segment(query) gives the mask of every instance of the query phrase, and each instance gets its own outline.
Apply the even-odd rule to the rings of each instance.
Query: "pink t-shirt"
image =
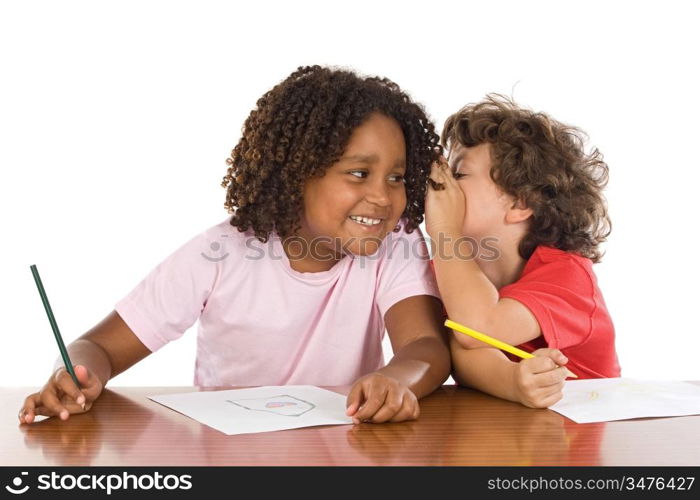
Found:
[[[180,336],[199,319],[194,384],[200,386],[244,386],[298,384],[323,385],[346,385],[384,365],[381,342],[384,334],[384,315],[392,305],[410,296],[427,295],[439,297],[437,286],[428,266],[427,250],[421,231],[390,233],[375,254],[368,256],[346,256],[327,272],[301,273],[293,270],[277,235],[272,233],[267,243],[262,243],[249,233],[240,233],[227,219],[189,241],[162,262],[130,293],[115,305],[117,313],[152,353]]]

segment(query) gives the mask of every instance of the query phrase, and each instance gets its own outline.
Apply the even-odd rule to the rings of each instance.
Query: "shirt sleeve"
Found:
[[[426,244],[420,229],[416,228],[410,235],[402,230],[397,233],[389,233],[385,256],[380,271],[376,299],[378,307],[382,316],[396,303],[408,297],[420,295],[428,295],[440,298],[435,277],[429,266],[429,256]]]
[[[116,304],[115,310],[146,347],[153,352],[159,349],[167,343],[180,337],[196,322],[203,310],[219,273],[219,263],[203,257],[211,243],[203,232],[186,243],[169,256],[152,270],[131,292]]]
[[[519,301],[531,311],[537,320],[548,347],[558,349],[564,349],[584,343],[592,332],[593,316],[595,311],[594,284],[588,271],[580,264],[573,260],[561,260],[543,265],[529,276],[502,288],[499,292],[500,298],[509,298]]]

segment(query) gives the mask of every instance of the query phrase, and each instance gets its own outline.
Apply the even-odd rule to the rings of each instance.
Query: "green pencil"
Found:
[[[31,265],[30,268],[40,295],[56,340],[61,355],[65,365],[66,369],[71,376],[77,387],[81,387],[73,368],[73,366],[65,346],[61,335],[46,294],[40,277],[36,265]]]

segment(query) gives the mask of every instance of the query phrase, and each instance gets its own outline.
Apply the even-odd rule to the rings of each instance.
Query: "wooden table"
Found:
[[[495,466],[700,465],[700,416],[648,419],[578,425],[550,410],[534,410],[463,388],[444,386],[421,401],[421,415],[418,421],[394,424],[363,424],[356,426],[325,426],[256,434],[228,436],[147,399],[149,395],[199,390],[192,387],[119,387],[106,390],[88,414],[72,416],[67,422],[52,418],[30,425],[18,425],[17,413],[25,396],[34,391],[30,388],[0,388],[2,415],[0,419],[0,465],[43,466],[102,465],[106,466],[261,465],[322,465]],[[345,394],[349,388],[329,388]]]

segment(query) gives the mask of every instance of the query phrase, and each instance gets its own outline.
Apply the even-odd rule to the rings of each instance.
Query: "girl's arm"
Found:
[[[146,347],[123,320],[116,311],[112,311],[102,321],[71,344],[69,352],[72,361],[77,364],[82,364],[95,373],[104,385],[108,381],[151,354],[150,350]],[[73,357],[73,351],[71,347],[76,350],[77,359]]]
[[[450,357],[447,345],[447,329],[442,324],[442,304],[437,298],[425,295],[407,298],[395,304],[386,313],[385,322],[394,355],[389,363],[383,368],[379,372],[397,379],[420,398],[432,392],[446,380],[450,373]]]
[[[41,390],[27,397],[19,414],[20,423],[32,423],[36,415],[58,416],[63,420],[69,418],[70,414],[87,411],[110,379],[127,369],[151,353],[116,312],[112,311],[101,322],[66,347],[74,365],[76,375],[82,387],[77,387],[63,365],[61,360],[57,361],[55,371]]]
[[[376,423],[388,421],[394,422],[418,418],[419,411],[418,399],[432,392],[444,382],[449,375],[450,369],[450,356],[446,338],[446,329],[441,325],[442,309],[440,301],[431,296],[421,295],[407,298],[394,304],[385,315],[386,328],[394,351],[394,356],[386,366],[361,378],[353,386],[347,398],[347,414],[353,417],[354,422],[369,421]]]

